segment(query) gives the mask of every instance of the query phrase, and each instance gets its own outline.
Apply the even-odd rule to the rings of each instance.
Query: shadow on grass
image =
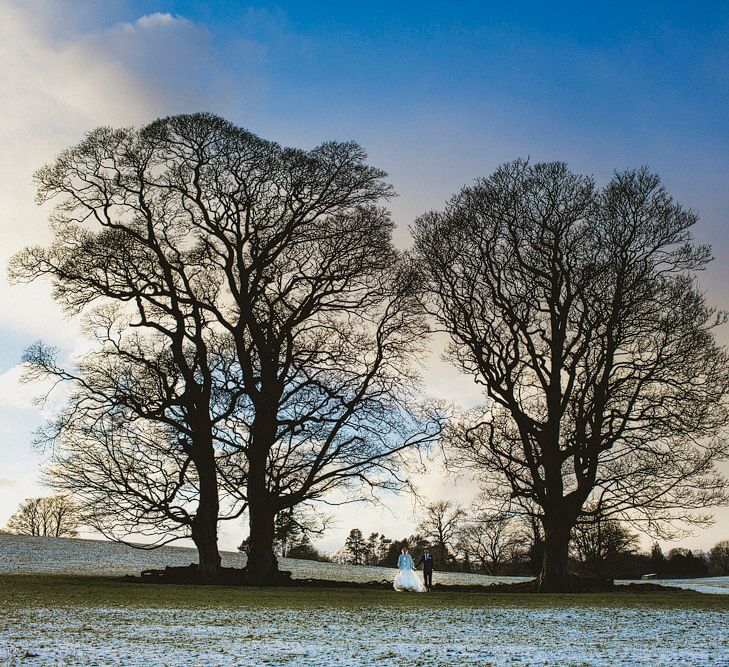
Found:
[[[654,609],[666,608],[729,611],[729,596],[705,594],[673,588],[661,589],[639,585],[617,587],[611,592],[589,593],[547,594],[489,589],[476,591],[438,588],[427,594],[396,592],[390,588],[360,586],[348,588],[339,582],[328,582],[326,587],[302,585],[295,579],[292,586],[263,588],[249,587],[176,585],[149,585],[118,578],[59,575],[1,575],[0,580],[0,609],[31,608],[116,607],[174,609],[276,609],[334,608],[345,609],[375,607],[427,609],[466,608],[621,608]]]

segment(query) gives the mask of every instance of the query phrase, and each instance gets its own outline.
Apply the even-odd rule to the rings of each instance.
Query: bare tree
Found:
[[[98,129],[37,174],[40,200],[59,200],[54,216],[57,237],[50,249],[30,248],[15,258],[10,274],[18,281],[51,275],[56,297],[73,314],[102,299],[126,304],[133,317],[128,324],[163,338],[184,390],[183,417],[190,435],[186,441],[199,483],[199,501],[193,530],[207,546],[207,572],[216,572],[219,475],[224,474],[248,509],[250,525],[248,572],[251,582],[275,583],[278,569],[273,551],[274,517],[282,510],[360,486],[397,488],[406,452],[432,440],[440,431],[440,420],[413,408],[417,375],[412,364],[429,333],[418,298],[419,279],[409,262],[391,245],[392,222],[379,203],[392,193],[381,171],[365,165],[365,152],[354,143],[326,143],[310,151],[281,148],[209,114],[168,117],[139,130]],[[216,398],[209,341],[217,337],[229,338],[234,379],[222,385],[232,408],[215,424],[211,407]],[[216,447],[228,453],[226,473],[216,466]]]
[[[199,505],[200,483],[185,440],[172,430],[140,419],[128,420],[101,413],[93,422],[87,414],[83,419],[77,414],[71,422],[65,422],[60,433],[55,435],[57,450],[45,472],[45,479],[53,488],[75,493],[84,522],[109,538],[143,548],[154,548],[192,535]],[[241,513],[235,502],[222,502],[218,520],[236,518]],[[196,534],[199,552],[207,547]],[[46,433],[59,426],[55,423],[48,426]],[[150,538],[140,545],[140,537]],[[199,562],[207,562],[203,554]]]
[[[473,516],[467,517],[459,532],[458,539],[459,550],[468,555],[468,561],[476,560],[480,565],[482,570],[491,575],[498,575],[505,562],[512,557],[515,548],[520,542],[517,521],[511,513],[501,511],[496,513],[486,512],[478,512]]]
[[[206,373],[198,373],[199,365],[189,343],[182,344],[190,371],[201,378],[197,383],[186,382],[164,337],[154,334],[141,335],[117,305],[109,304],[92,309],[84,318],[85,329],[94,339],[98,348],[83,356],[75,369],[67,370],[56,363],[54,350],[36,342],[25,353],[26,381],[50,377],[71,384],[65,408],[37,432],[36,443],[53,453],[45,475],[48,485],[77,497],[85,522],[109,538],[138,545],[140,535],[147,549],[191,536],[198,550],[200,575],[203,581],[215,581],[221,564],[217,544],[217,520],[237,518],[245,506],[238,502],[219,502],[220,483],[216,470],[225,469],[228,460],[219,449],[206,449],[225,426],[225,421],[235,407],[237,393],[226,389],[235,378],[226,359],[226,340],[199,332],[198,342],[206,344]]]
[[[440,556],[444,561],[448,559],[449,555],[455,553],[457,537],[466,514],[464,510],[449,501],[437,501],[424,507],[424,517],[417,528],[417,534],[430,541],[435,550],[440,551]]]
[[[539,590],[563,591],[571,586],[567,570],[570,533],[578,519],[596,510],[654,531],[667,530],[678,521],[710,521],[705,509],[726,501],[726,485],[713,464],[727,455],[726,425],[729,370],[727,352],[714,341],[713,329],[727,318],[707,306],[693,276],[710,261],[710,249],[693,244],[690,230],[697,217],[671,200],[657,177],[644,169],[619,173],[599,192],[591,179],[572,174],[563,163],[531,164],[519,161],[501,166],[491,177],[463,190],[449,202],[444,212],[431,212],[417,219],[414,230],[419,258],[429,277],[434,315],[452,339],[448,354],[457,366],[484,386],[490,404],[452,424],[448,436],[458,463],[480,471],[493,496],[525,499],[537,504],[546,535]]]
[[[11,533],[34,536],[73,537],[77,535],[77,529],[80,523],[79,508],[68,496],[56,495],[48,497],[30,498],[22,502],[18,509],[10,518],[7,523],[7,528]]]
[[[714,545],[710,551],[709,555],[710,561],[718,570],[721,575],[729,575],[729,540],[723,540]]]
[[[621,556],[635,551],[639,545],[638,535],[622,525],[620,521],[614,518],[606,518],[598,512],[582,522],[578,521],[573,531],[571,543],[572,554],[584,570],[594,575],[604,576],[611,563]]]

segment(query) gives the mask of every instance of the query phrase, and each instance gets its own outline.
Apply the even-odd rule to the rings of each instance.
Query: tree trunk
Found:
[[[259,585],[275,585],[278,581],[278,563],[274,553],[275,518],[276,508],[267,487],[267,465],[268,453],[275,437],[275,420],[264,412],[263,417],[257,417],[252,429],[252,440],[249,456],[248,484],[249,538],[248,558],[246,568],[250,582]]]
[[[192,538],[197,548],[199,565],[198,570],[201,583],[209,584],[215,583],[219,580],[221,564],[221,559],[218,548],[217,539],[217,511],[214,518],[204,517],[198,512],[193,522],[192,529]]]
[[[543,592],[568,592],[570,588],[570,578],[568,572],[568,555],[571,530],[572,526],[567,516],[559,515],[555,517],[544,517],[544,523],[545,535],[543,545],[542,569],[538,579],[538,591]]]
[[[278,562],[273,551],[275,510],[265,494],[257,497],[249,490],[249,520],[250,532],[247,564],[246,568],[250,582],[260,585],[275,585],[278,581]]]
[[[191,526],[191,537],[197,548],[199,565],[198,570],[201,583],[215,583],[220,577],[221,559],[218,548],[217,533],[217,526],[219,511],[219,505],[217,475],[214,462],[210,461],[196,463],[199,479],[199,502],[196,514]]]

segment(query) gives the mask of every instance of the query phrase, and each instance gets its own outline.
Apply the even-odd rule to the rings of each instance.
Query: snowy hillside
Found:
[[[82,574],[108,576],[137,575],[144,569],[161,569],[168,565],[175,566],[186,565],[198,561],[195,550],[182,547],[163,547],[153,550],[139,549],[113,542],[88,540],[0,535],[0,574],[40,573],[47,574]],[[342,581],[366,582],[370,581],[393,580],[396,572],[393,568],[355,566],[290,559],[281,559],[281,568],[292,572],[295,579],[314,578]],[[652,580],[652,583],[691,589],[706,593],[729,594],[729,576],[712,578],[669,580]],[[465,585],[470,584],[488,585],[493,583],[523,581],[521,577],[495,577],[473,574],[437,572],[436,581],[445,584]],[[238,552],[222,552],[223,565],[229,567],[244,567],[246,556]]]

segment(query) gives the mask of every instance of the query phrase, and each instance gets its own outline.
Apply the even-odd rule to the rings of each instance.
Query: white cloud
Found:
[[[2,111],[0,115],[0,338],[5,334],[29,342],[40,338],[70,355],[84,348],[76,322],[67,320],[50,298],[50,285],[46,283],[11,287],[6,280],[7,262],[12,255],[27,245],[47,243],[50,239],[47,220],[48,209],[40,209],[35,203],[32,173],[68,146],[82,140],[84,133],[100,125],[127,126],[144,124],[159,116],[189,111],[210,110],[225,114],[236,92],[205,28],[186,19],[167,14],[151,14],[132,21],[105,25],[105,14],[117,12],[120,3],[104,5],[36,0],[0,2],[0,88]],[[23,498],[47,492],[38,486],[36,474],[43,457],[31,449],[32,431],[54,406],[39,411],[32,400],[44,390],[37,384],[20,384],[21,366],[14,366],[0,375],[0,467],[4,476],[0,481],[0,526]],[[61,400],[55,392],[53,404]]]
[[[80,140],[85,132],[99,125],[129,126],[142,124],[160,116],[188,111],[209,110],[225,113],[235,93],[206,28],[186,19],[158,12],[106,28],[98,28],[79,34],[67,29],[63,40],[54,34],[54,21],[60,16],[46,2],[11,3],[0,4],[0,43],[4,44],[0,73],[3,112],[0,125],[0,327],[28,333],[30,339],[41,337],[66,343],[78,335],[50,299],[48,284],[10,288],[5,278],[8,258],[25,245],[48,242],[47,211],[35,206],[32,173],[66,147]]]
[[[32,417],[38,419],[49,419],[53,417],[65,402],[69,389],[65,384],[54,383],[51,379],[26,383],[21,380],[24,370],[22,365],[17,365],[0,374],[0,409],[11,410],[18,412],[33,411]],[[69,358],[60,360],[61,364],[70,364],[75,350]],[[38,398],[44,398],[40,403]]]
[[[155,13],[143,16],[136,21],[136,25],[137,25],[145,29],[152,28],[159,26],[173,26],[179,23],[186,23],[192,25],[191,22],[184,18],[178,18],[169,13],[155,12]],[[134,26],[131,24],[127,23],[122,25],[122,28],[126,30],[133,30]]]
[[[120,105],[127,123],[136,123],[147,118],[149,110],[154,115],[192,111],[209,110],[212,104],[218,112],[224,113],[230,99],[228,86],[230,80],[220,62],[207,29],[184,18],[168,14],[156,13],[141,17],[132,23],[128,22],[86,35],[67,49],[69,56],[82,65],[99,62],[103,68],[112,68],[116,78],[99,90],[101,94],[97,100],[99,116],[108,112],[108,104]],[[74,91],[74,99],[84,99],[84,82],[79,80],[80,88]]]

